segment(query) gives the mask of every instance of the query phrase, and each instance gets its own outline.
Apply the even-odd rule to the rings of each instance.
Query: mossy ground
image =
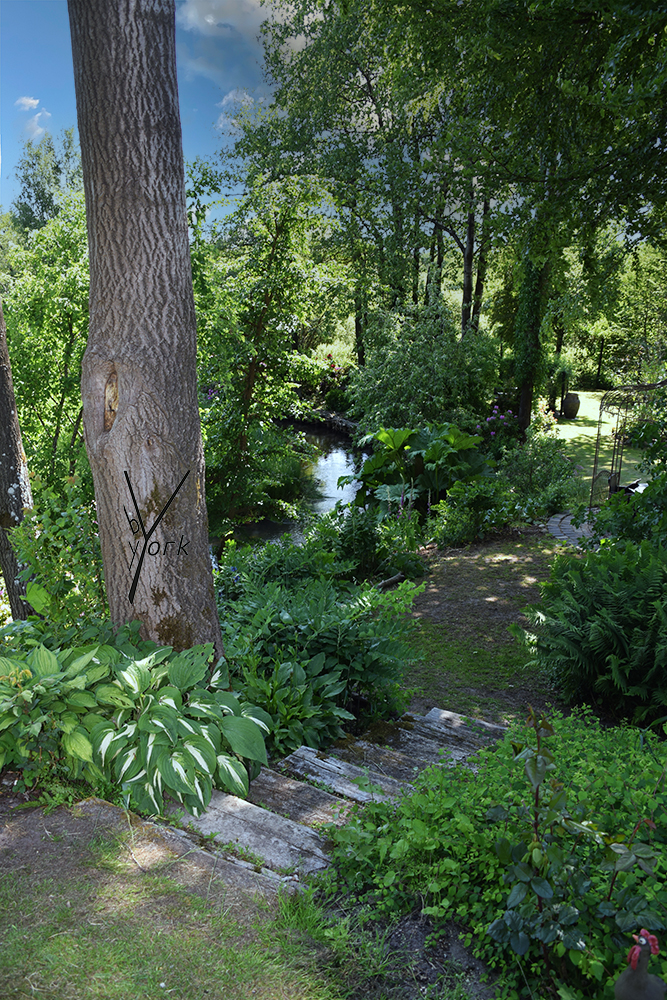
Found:
[[[416,600],[414,613],[419,625],[411,643],[420,657],[403,679],[405,687],[418,689],[411,705],[413,712],[424,711],[434,706],[502,723],[522,716],[530,703],[537,709],[560,704],[546,679],[525,666],[528,653],[509,631],[510,624],[526,625],[521,609],[539,598],[539,582],[546,578],[560,543],[539,529],[529,527],[523,534],[444,552],[429,550],[427,557],[429,570],[424,591]]]

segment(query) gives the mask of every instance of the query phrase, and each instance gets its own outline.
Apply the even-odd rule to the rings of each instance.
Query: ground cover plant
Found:
[[[589,712],[548,718],[531,710],[526,727],[513,726],[501,744],[477,753],[474,772],[465,767],[433,766],[417,778],[415,792],[394,803],[372,803],[343,828],[329,830],[335,844],[334,891],[353,895],[378,913],[395,917],[416,908],[442,926],[452,918],[465,927],[465,941],[501,978],[495,985],[495,997],[523,997],[525,984],[534,996],[557,990],[564,1000],[596,1000],[611,996],[610,985],[624,967],[628,933],[641,925],[660,932],[667,924],[667,893],[663,887],[667,861],[667,843],[660,817],[667,803],[665,743],[627,728],[604,730]]]
[[[282,543],[265,545],[261,549],[226,547],[216,579],[227,660],[232,680],[272,716],[272,731],[268,741],[271,752],[286,752],[302,744],[317,747],[333,742],[359,716],[389,715],[403,709],[406,699],[400,694],[399,680],[415,654],[405,641],[411,629],[406,613],[411,607],[417,587],[408,580],[385,594],[369,583],[356,583],[350,578],[358,562],[337,557],[334,546],[328,547],[335,525],[313,533],[303,546],[296,546],[285,538]]]
[[[175,655],[171,648],[140,641],[126,628],[119,630],[113,645],[101,643],[50,649],[39,640],[39,630],[28,623],[22,627],[7,626],[0,631],[0,765],[21,772],[21,788],[55,779],[84,780],[94,788],[116,786],[128,804],[146,814],[163,814],[166,793],[177,799],[188,811],[197,814],[207,806],[214,786],[241,796],[247,795],[249,777],[267,760],[263,737],[272,721],[261,709],[238,700],[229,688],[229,679],[223,659],[213,664],[213,645],[197,647]]]

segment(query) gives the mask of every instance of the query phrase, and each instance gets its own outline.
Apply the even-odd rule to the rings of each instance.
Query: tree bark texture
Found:
[[[461,322],[461,334],[463,338],[466,334],[470,323],[472,309],[473,287],[473,272],[475,245],[475,214],[473,205],[468,213],[466,231],[466,238],[463,256],[463,288]]]
[[[143,636],[182,650],[198,643],[213,642],[217,653],[223,652],[209,556],[203,453],[196,384],[196,330],[189,250],[175,56],[175,0],[68,0],[87,216],[91,276],[89,339],[82,366],[83,431],[94,481],[107,596],[113,623],[141,619]]]
[[[33,506],[26,458],[22,443],[15,398],[3,311],[0,303],[0,567],[4,579],[13,619],[26,619],[33,609],[24,601],[26,590],[24,582],[18,578],[19,566],[10,542],[10,531],[22,521],[24,509]]]

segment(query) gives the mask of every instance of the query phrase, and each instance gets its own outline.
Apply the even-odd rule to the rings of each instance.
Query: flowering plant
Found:
[[[499,405],[494,405],[490,416],[476,425],[476,430],[484,439],[483,448],[495,458],[499,458],[507,446],[518,439],[519,433],[518,419],[511,409],[501,412]]]

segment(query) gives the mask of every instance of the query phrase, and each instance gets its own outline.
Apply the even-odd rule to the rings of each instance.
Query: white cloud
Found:
[[[239,106],[246,107],[254,104],[254,98],[245,90],[241,88],[235,88],[226,94],[222,101],[215,105],[227,110],[230,106]]]
[[[34,110],[39,104],[39,100],[28,96],[24,96],[15,101],[15,106],[24,111]]]
[[[25,130],[30,139],[37,139],[41,138],[45,131],[45,127],[52,114],[47,111],[43,110],[28,120],[25,126]]]
[[[216,127],[221,130],[228,128],[235,130],[237,123],[237,115],[242,109],[246,109],[255,104],[255,100],[248,91],[241,88],[234,88],[226,94],[222,101],[218,102],[216,106],[222,108],[222,112],[218,118],[216,123]],[[264,98],[260,98],[258,102],[263,103]]]
[[[229,36],[237,33],[252,41],[256,39],[262,22],[268,18],[268,10],[260,4],[260,0],[187,0],[177,8],[177,18],[179,25],[186,30],[208,35]]]

